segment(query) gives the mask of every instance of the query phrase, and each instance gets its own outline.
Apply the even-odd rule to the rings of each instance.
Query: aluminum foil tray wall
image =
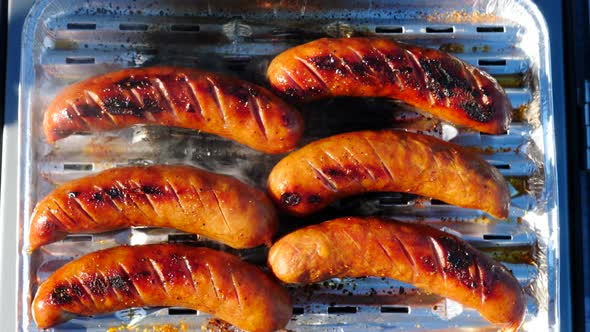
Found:
[[[419,130],[477,150],[503,173],[510,183],[512,202],[509,221],[498,221],[477,211],[458,208],[405,195],[369,195],[340,202],[315,219],[319,220],[337,215],[374,214],[428,223],[460,236],[510,267],[525,288],[529,298],[524,331],[549,331],[557,328],[558,257],[555,155],[547,31],[542,17],[530,0],[427,1],[417,0],[379,1],[325,1],[303,0],[281,1],[161,1],[39,0],[32,9],[25,24],[20,90],[19,263],[19,319],[21,331],[36,331],[29,305],[40,282],[66,262],[85,253],[117,245],[168,242],[190,242],[230,251],[250,261],[264,266],[266,249],[234,251],[202,238],[162,229],[137,228],[104,234],[72,236],[30,254],[27,239],[30,215],[36,203],[59,183],[118,165],[164,163],[184,163],[231,175],[263,187],[269,170],[281,157],[264,155],[238,144],[216,137],[173,128],[141,126],[95,135],[74,135],[53,145],[46,144],[41,129],[42,114],[52,97],[64,86],[94,75],[122,68],[164,64],[196,67],[228,73],[267,86],[263,73],[273,56],[289,47],[324,36],[376,35],[447,51],[493,74],[505,88],[514,108],[514,121],[508,134],[497,136],[483,135],[416,118],[407,106],[380,100],[327,100],[304,109],[307,125],[305,142],[339,132],[372,128],[392,127]],[[294,331],[443,330],[495,331],[479,314],[456,303],[389,279],[365,278],[330,281],[306,287],[290,288],[295,301],[294,316],[287,328]],[[162,327],[183,330],[200,330],[211,317],[203,313],[179,308],[138,308],[97,317],[75,319],[54,330],[59,331],[101,331],[120,328],[141,331]]]

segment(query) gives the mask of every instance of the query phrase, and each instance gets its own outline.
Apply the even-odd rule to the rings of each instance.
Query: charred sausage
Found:
[[[226,137],[258,150],[269,153],[282,153],[293,149],[303,132],[303,121],[299,112],[262,87],[218,74],[193,69],[168,67],[150,67],[137,69],[128,69],[110,73],[88,79],[70,86],[57,95],[45,112],[43,125],[46,137],[50,143],[76,132],[86,132],[105,131],[123,128],[136,124],[155,124],[193,129]]]
[[[240,328],[250,331],[273,331],[284,327],[290,319],[292,311],[289,295],[281,285],[254,265],[249,264],[230,254],[206,248],[199,248],[180,245],[158,244],[154,245],[117,247],[88,254],[63,266],[41,284],[32,304],[32,313],[37,326],[42,329],[53,327],[78,315],[86,316],[108,313],[128,308],[147,306],[179,306],[207,312]]]
[[[276,276],[284,282],[304,284],[317,282],[336,277],[388,277],[413,284],[426,291],[450,298],[479,311],[484,318],[509,330],[516,330],[520,326],[525,312],[526,300],[520,284],[505,267],[479,252],[463,241],[449,234],[425,225],[388,221],[377,218],[364,218],[347,217],[333,220],[301,229],[287,235],[274,244],[269,253],[268,264]]]
[[[454,144],[429,136],[406,132],[389,130],[390,131],[364,131],[341,134],[316,141],[288,155],[275,166],[269,175],[268,188],[271,196],[281,208],[295,215],[308,215],[323,208],[338,199],[366,192],[406,192],[434,198],[456,206],[479,209],[499,218],[507,218],[509,209],[510,196],[506,182],[497,169],[489,165],[486,161]]]
[[[395,42],[385,38],[346,38],[334,39],[324,38],[289,49],[277,56],[268,67],[267,76],[274,90],[293,100],[309,101],[325,97],[345,96],[366,97],[382,97],[399,99],[438,118],[458,125],[493,134],[505,133],[511,121],[511,105],[503,90],[496,80],[486,73],[444,52]]]
[[[37,204],[31,217],[30,244],[32,250],[44,244],[62,239],[69,233],[96,233],[136,226],[149,226],[175,228],[184,231],[203,235],[227,244],[235,248],[246,248],[271,243],[272,237],[278,227],[278,220],[273,205],[264,192],[228,176],[212,173],[189,166],[172,166],[160,165],[145,167],[127,167],[115,168],[67,183],[58,187]]]

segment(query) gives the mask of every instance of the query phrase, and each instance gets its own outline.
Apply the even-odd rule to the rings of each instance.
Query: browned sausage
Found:
[[[284,282],[307,284],[332,278],[373,276],[378,277],[388,277],[413,284],[426,291],[450,298],[479,311],[484,318],[511,330],[517,330],[523,319],[526,303],[524,292],[516,279],[505,267],[479,252],[463,241],[449,234],[425,225],[388,221],[377,218],[364,218],[347,217],[333,220],[301,229],[287,235],[274,244],[269,253],[268,263],[275,275]]]
[[[268,68],[267,77],[276,91],[294,100],[309,101],[324,97],[344,96],[367,97],[383,97],[399,99],[438,118],[462,126],[493,134],[505,133],[511,121],[511,105],[503,90],[496,80],[486,73],[444,52],[395,42],[385,38],[350,38],[332,39],[324,38],[292,48],[280,54],[273,60]]]
[[[271,243],[272,237],[278,227],[278,220],[273,205],[264,192],[228,176],[212,173],[189,166],[161,166],[126,167],[110,169],[97,174],[69,182],[57,188],[37,204],[31,219],[30,244],[32,250],[44,244],[62,239],[69,233],[95,233],[135,226],[150,226],[174,228],[192,233],[201,234],[229,245],[235,248],[246,248]]]
[[[303,121],[299,112],[262,87],[218,74],[193,69],[168,67],[151,67],[137,69],[127,69],[91,78],[68,87],[55,97],[44,116],[44,130],[48,141],[52,142],[76,132],[105,131],[128,127],[135,124],[154,124],[195,129],[229,138],[258,150],[269,153],[282,153],[293,149],[303,133]]]
[[[154,245],[117,247],[88,254],[63,266],[40,285],[32,305],[32,313],[38,327],[42,329],[51,327],[66,321],[77,315],[87,316],[108,313],[128,308],[147,306],[180,306],[206,312],[248,331],[273,331],[284,327],[290,319],[292,310],[289,294],[281,285],[255,266],[245,262],[230,254],[206,248],[198,248],[181,245],[158,244]]]
[[[498,218],[506,218],[509,212],[510,194],[505,180],[497,170],[482,159],[458,146],[433,137],[406,132],[389,130],[353,132],[334,136],[316,141],[292,153],[278,163],[269,175],[268,188],[272,198],[285,210],[296,215],[307,215],[323,208],[338,199],[366,192],[406,192],[434,198],[461,207],[480,209]]]

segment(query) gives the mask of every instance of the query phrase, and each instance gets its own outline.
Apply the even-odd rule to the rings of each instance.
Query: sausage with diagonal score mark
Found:
[[[272,237],[278,229],[278,221],[274,206],[264,192],[228,176],[212,173],[191,166],[159,165],[144,167],[123,167],[110,169],[97,174],[69,182],[58,187],[37,204],[33,212],[29,237],[31,250],[48,243],[63,239],[69,233],[96,233],[136,226],[168,227],[206,236],[235,248],[247,248],[271,243]]]
[[[278,55],[270,64],[267,71],[267,76],[274,90],[292,100],[307,102],[321,98],[342,96],[395,98],[413,106],[442,120],[490,134],[500,134],[506,132],[511,120],[512,107],[502,88],[495,79],[483,71],[449,54],[439,51],[395,42],[385,38],[322,38],[290,49]]]
[[[437,199],[457,206],[482,210],[497,218],[508,218],[510,195],[507,184],[500,172],[478,156],[457,145],[429,136],[394,130],[353,132],[337,135],[316,141],[288,155],[275,166],[269,175],[268,188],[271,196],[281,208],[294,215],[307,215],[324,208],[336,200],[354,195],[370,192],[407,192]]]
[[[333,220],[300,229],[283,237],[272,246],[268,258],[268,264],[275,275],[284,282],[303,284],[318,282],[332,278],[357,277],[388,277],[412,284],[426,291],[450,298],[479,311],[484,318],[510,331],[517,330],[524,317],[526,302],[523,290],[514,276],[505,267],[479,252],[457,237],[425,225],[406,223],[376,218],[365,218],[347,217]]]
[[[105,131],[123,128],[136,124],[153,124],[194,129],[228,138],[267,153],[283,153],[293,149],[296,145],[303,132],[303,120],[298,111],[262,87],[219,74],[186,68],[164,67],[147,67],[149,68],[128,69],[97,76],[67,87],[57,95],[45,112],[43,125],[46,137],[50,143],[77,132],[88,132]]]
[[[150,306],[180,306],[206,312],[248,331],[268,332],[282,328],[289,322],[292,312],[291,301],[287,292],[280,284],[258,268],[230,254],[206,248],[200,248],[181,245],[158,244],[139,246],[125,246],[108,249],[88,254],[65,265],[59,269],[40,285],[32,305],[32,313],[38,327],[42,329],[49,328],[79,315],[86,316],[109,313],[128,308]]]

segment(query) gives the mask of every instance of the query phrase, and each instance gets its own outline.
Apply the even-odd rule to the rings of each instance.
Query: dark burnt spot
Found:
[[[111,187],[105,191],[110,198],[113,199],[121,198],[123,195],[123,194],[119,189],[115,187]]]
[[[235,84],[237,85],[229,85],[225,90],[225,92],[229,95],[234,96],[239,102],[244,103],[244,104],[249,102],[250,101],[250,97],[252,96],[250,91],[253,89],[248,89],[246,88],[241,85]]]
[[[387,66],[381,57],[378,56],[373,54],[365,55],[362,59],[362,63],[378,72],[385,70]]]
[[[159,104],[157,100],[149,97],[144,97],[142,100],[144,107],[143,105],[143,110],[147,112],[154,113],[159,113],[163,111]]]
[[[473,263],[473,257],[470,253],[469,249],[457,240],[450,237],[442,237],[437,240],[446,251],[446,265],[444,269],[446,273],[455,277],[464,285],[469,288],[477,288],[478,285],[476,281],[469,270],[469,268]]]
[[[103,200],[102,193],[100,192],[96,192],[91,196],[91,200],[95,202],[103,202]]]
[[[114,97],[104,99],[104,106],[107,112],[113,115],[126,115],[139,117],[143,117],[144,110],[142,107],[135,105],[128,100]]]
[[[64,285],[57,285],[52,291],[50,295],[50,302],[53,304],[59,305],[63,305],[71,303],[73,299],[71,295],[70,294],[70,288]]]
[[[361,62],[350,62],[349,65],[350,70],[351,68],[352,73],[358,76],[362,77],[366,77],[370,75],[370,70],[366,65]]]
[[[435,94],[435,96],[441,99],[445,97],[449,97],[454,94],[454,89],[459,89],[463,91],[470,91],[471,89],[467,81],[449,72],[449,68],[450,70],[453,63],[447,62],[445,67],[438,59],[426,58],[421,58],[419,62],[427,78],[427,88]]]
[[[79,192],[77,192],[71,191],[73,192],[68,192],[68,194],[67,194],[69,198],[76,198],[79,194]]]
[[[481,106],[474,101],[468,101],[460,105],[460,106],[467,114],[469,118],[478,122],[483,123],[490,122],[493,117],[493,112],[490,105]]]
[[[79,298],[83,297],[86,293],[84,291],[81,285],[77,283],[72,283],[71,289],[75,296],[76,296]]]
[[[151,195],[158,195],[162,194],[162,193],[161,189],[155,186],[145,185],[141,187],[141,191],[146,194]]]
[[[346,177],[347,176],[347,172],[344,170],[340,168],[328,167],[322,169],[322,170],[324,173],[325,174],[332,178]]]
[[[113,276],[108,277],[108,282],[111,287],[115,289],[120,291],[127,292],[130,290],[128,278],[123,276],[117,275]]]
[[[309,58],[308,59],[316,68],[320,70],[324,70],[333,71],[338,69],[341,64],[331,55],[323,55],[321,56],[317,56]]]
[[[94,275],[84,281],[87,287],[90,291],[92,294],[96,295],[103,296],[107,294],[108,288],[107,283],[100,276],[96,275]]]
[[[436,271],[436,267],[435,262],[432,256],[422,256],[421,258],[421,262],[424,269],[428,272],[434,272]]]
[[[404,287],[400,286],[399,290],[399,294],[402,295],[406,292],[405,291]]]
[[[457,240],[453,238],[445,236],[438,239],[438,240],[446,250],[446,258],[451,267],[458,270],[468,268],[472,263],[472,258],[470,254],[468,249]]]
[[[80,104],[76,106],[77,109],[79,113],[82,117],[92,117],[101,118],[102,114],[101,113],[101,109],[93,103],[92,105],[84,103],[85,104]]]
[[[121,88],[126,90],[130,90],[136,88],[143,88],[152,86],[150,81],[146,79],[136,79],[132,76],[129,77],[115,83],[117,86]]]
[[[321,197],[318,195],[317,195],[311,194],[313,195],[309,195],[307,202],[311,204],[316,204],[321,202]]]
[[[283,205],[290,206],[297,206],[301,201],[301,194],[289,192],[287,193],[282,194],[280,199]]]

